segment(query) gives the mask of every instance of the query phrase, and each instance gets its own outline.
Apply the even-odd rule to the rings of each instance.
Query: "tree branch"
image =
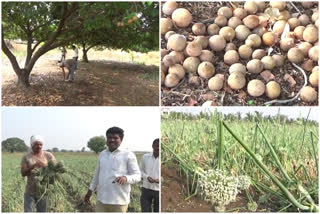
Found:
[[[9,59],[16,74],[18,75],[18,70],[20,70],[20,67],[16,59],[16,58],[9,49],[6,44],[4,40],[3,34],[1,39],[2,41],[2,50]]]
[[[33,67],[37,59],[42,55],[48,51],[52,49],[53,49],[51,45],[55,42],[56,38],[60,35],[63,28],[65,24],[65,21],[75,12],[78,5],[78,3],[73,1],[70,9],[68,9],[68,3],[64,3],[63,14],[58,26],[57,30],[55,32],[47,41],[42,47],[37,50],[31,59],[26,67],[26,70],[31,70]]]
[[[32,52],[34,52],[34,51],[41,43],[42,42],[45,40],[40,40],[38,41],[37,42],[32,49]]]

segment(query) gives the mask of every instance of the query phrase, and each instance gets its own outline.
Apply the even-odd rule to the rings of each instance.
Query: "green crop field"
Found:
[[[88,189],[90,183],[93,177],[94,172],[98,159],[98,155],[91,153],[79,153],[76,152],[72,153],[54,153],[58,161],[63,160],[67,169],[67,173],[63,174],[63,179],[61,183],[63,186],[53,193],[50,198],[49,212],[93,212],[94,210],[96,198],[94,194],[91,200],[92,206],[87,205],[83,203],[83,199]],[[26,181],[20,174],[20,165],[23,154],[21,153],[2,153],[2,212],[17,212],[15,213],[23,212],[23,197],[25,189]],[[140,203],[140,189],[141,183],[132,186],[131,195],[131,201],[129,205],[129,212],[141,212]],[[139,162],[143,154],[137,154],[138,162]]]
[[[257,112],[241,118],[241,114],[232,114],[224,115],[218,111],[210,113],[202,113],[198,115],[176,112],[162,114],[161,130],[162,134],[161,154],[162,170],[162,211],[181,211],[178,207],[185,207],[197,200],[192,208],[195,212],[200,200],[207,204],[208,211],[243,212],[301,212],[318,211],[318,123],[301,118],[294,120],[279,114],[275,116],[263,116]],[[182,188],[180,194],[184,198],[179,206],[170,206],[171,189],[173,169],[180,178]],[[240,184],[244,181],[251,185],[242,188]],[[203,212],[203,206],[198,208]]]

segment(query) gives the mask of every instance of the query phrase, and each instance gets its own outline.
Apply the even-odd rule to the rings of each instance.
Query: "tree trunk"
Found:
[[[16,73],[18,77],[18,84],[23,86],[26,87],[30,87],[29,76],[30,76],[30,72],[29,72],[25,69],[19,69],[19,71],[16,71]]]
[[[88,50],[83,49],[83,60],[85,63],[89,63],[87,54]]]

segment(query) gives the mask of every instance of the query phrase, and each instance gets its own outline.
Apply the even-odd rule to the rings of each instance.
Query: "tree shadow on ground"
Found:
[[[31,87],[27,89],[17,84],[17,76],[13,79],[3,79],[2,84],[2,105],[5,106],[159,106],[159,74],[157,66],[148,66],[140,64],[127,63],[103,60],[99,61],[92,61],[88,63],[79,62],[78,68],[76,71],[76,79],[72,83],[64,82],[62,71],[57,65],[55,60],[48,60],[47,62],[35,68],[30,77]]]

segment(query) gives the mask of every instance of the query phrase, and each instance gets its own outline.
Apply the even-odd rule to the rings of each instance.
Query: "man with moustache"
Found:
[[[138,183],[141,179],[141,175],[136,157],[132,152],[125,150],[120,147],[124,136],[124,131],[118,127],[111,127],[106,131],[107,145],[107,149],[106,149],[100,153],[98,164],[95,171],[95,174],[84,200],[89,203],[92,192],[96,190],[97,192],[96,212],[127,212],[128,205],[130,201],[130,193],[131,189],[130,184]]]
[[[48,206],[48,199],[46,195],[40,198],[36,195],[36,191],[37,191],[33,172],[47,166],[50,160],[56,162],[56,160],[52,153],[42,150],[43,145],[44,141],[43,137],[39,135],[33,135],[30,140],[31,148],[31,152],[27,154],[22,158],[21,167],[21,174],[23,177],[27,176],[27,182],[24,197],[24,212],[34,212],[34,207],[37,212],[47,212]]]

